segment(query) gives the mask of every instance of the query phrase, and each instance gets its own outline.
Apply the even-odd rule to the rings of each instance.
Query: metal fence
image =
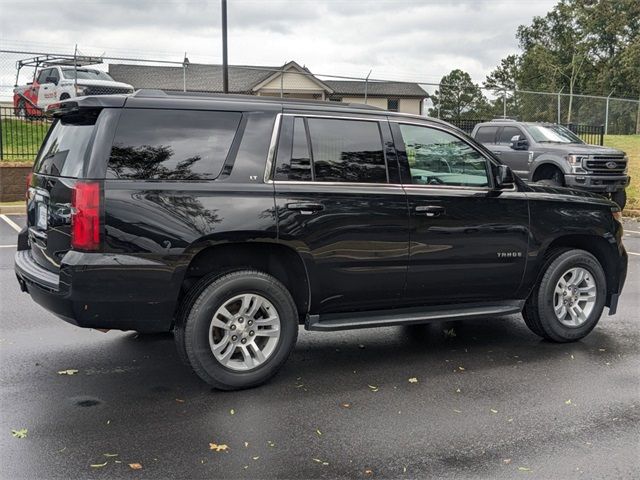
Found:
[[[457,97],[446,98],[447,86],[428,82],[388,80],[378,78],[334,75],[329,72],[312,72],[308,68],[293,62],[278,66],[229,66],[230,93],[365,103],[387,109],[433,116],[450,121],[469,132],[480,119],[506,117],[526,121],[539,121],[565,124],[589,143],[603,144],[603,135],[640,133],[640,100],[624,98],[570,94],[565,92],[501,91],[489,90],[474,86],[468,102],[460,102]],[[120,57],[101,55],[85,55],[75,51],[59,53],[9,50],[0,50],[0,103],[3,107],[0,117],[2,130],[0,154],[4,160],[19,160],[32,158],[37,152],[39,142],[48,127],[37,104],[39,100],[26,93],[37,72],[41,72],[49,65],[73,65],[70,79],[58,79],[67,84],[70,95],[93,93],[82,89],[78,76],[83,68],[102,72],[137,89],[141,88],[191,92],[222,92],[222,66],[187,58],[146,59],[133,56]],[[13,94],[18,85],[18,95]],[[117,93],[106,91],[98,93]]]
[[[571,123],[569,124],[560,123],[562,125],[570,130],[577,135],[584,141],[589,144],[598,145],[604,145],[604,140],[605,130],[603,125],[587,125]],[[479,123],[490,121],[489,119],[450,119],[449,122],[450,123],[464,131],[468,134],[471,134],[475,126]]]

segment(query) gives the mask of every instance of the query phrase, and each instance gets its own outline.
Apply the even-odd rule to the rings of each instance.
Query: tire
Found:
[[[67,93],[63,93],[60,97],[60,101],[66,100],[70,98],[70,95]]]
[[[526,325],[537,335],[554,342],[570,342],[582,339],[594,329],[601,316],[606,302],[606,278],[602,267],[596,258],[585,250],[571,249],[564,249],[553,252],[545,265],[543,276],[526,302],[523,314]],[[592,301],[583,300],[574,303],[575,296],[585,292],[584,300],[590,295],[589,290],[596,295]],[[553,305],[558,305],[561,313],[564,305],[564,315],[557,315]],[[575,314],[574,305],[582,311],[582,318]],[[569,293],[566,297],[556,292],[556,288]],[[559,285],[561,277],[566,281],[565,289]],[[583,292],[572,291],[572,285],[583,290]],[[578,280],[575,285],[570,282]]]
[[[298,313],[294,302],[288,290],[275,278],[262,272],[253,270],[242,270],[220,275],[212,275],[198,282],[184,300],[184,305],[174,331],[179,356],[183,357],[199,377],[211,386],[221,390],[236,390],[254,387],[264,383],[277,373],[295,346],[298,332]],[[254,313],[244,317],[245,299],[249,310],[259,305]],[[260,359],[255,349],[260,349],[264,358]],[[225,307],[226,313],[220,313]],[[231,341],[235,336],[238,341]],[[214,346],[218,355],[214,354]]]
[[[626,190],[623,189],[615,192],[611,194],[611,200],[617,204],[620,208],[622,210],[625,208],[627,200]]]
[[[563,178],[563,174],[557,169],[550,178],[540,180],[536,183],[553,187],[562,187],[564,184]]]

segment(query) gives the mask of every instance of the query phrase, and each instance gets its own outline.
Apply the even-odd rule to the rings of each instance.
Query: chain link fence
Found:
[[[640,100],[610,97],[569,94],[565,92],[504,91],[487,90],[474,85],[470,91],[456,91],[454,87],[426,82],[387,81],[383,79],[335,75],[327,72],[312,72],[303,65],[291,62],[282,65],[268,66],[229,65],[229,93],[367,104],[394,111],[438,117],[451,122],[469,132],[478,121],[502,118],[565,124],[592,143],[602,143],[602,134],[627,134],[640,133]],[[0,152],[2,160],[18,160],[33,159],[48,123],[43,113],[47,106],[62,99],[94,94],[126,93],[139,89],[155,89],[173,92],[222,93],[222,65],[195,62],[186,57],[179,59],[150,59],[128,56],[87,55],[80,51],[61,53],[8,50],[0,50]]]

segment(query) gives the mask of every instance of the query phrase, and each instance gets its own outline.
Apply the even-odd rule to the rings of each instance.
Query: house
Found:
[[[228,69],[229,93],[336,101],[352,103],[365,103],[393,111],[419,115],[423,114],[423,101],[428,95],[417,83],[378,81],[322,80],[293,60],[282,66],[252,66],[230,65]],[[143,88],[158,89],[170,91],[184,91],[222,93],[222,65],[196,64],[185,62],[184,66],[154,66],[134,64],[109,64],[109,74],[116,80],[133,85],[136,89]]]

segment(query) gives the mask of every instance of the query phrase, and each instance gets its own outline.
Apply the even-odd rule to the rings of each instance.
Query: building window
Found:
[[[399,99],[387,99],[387,110],[395,112],[399,112]]]

